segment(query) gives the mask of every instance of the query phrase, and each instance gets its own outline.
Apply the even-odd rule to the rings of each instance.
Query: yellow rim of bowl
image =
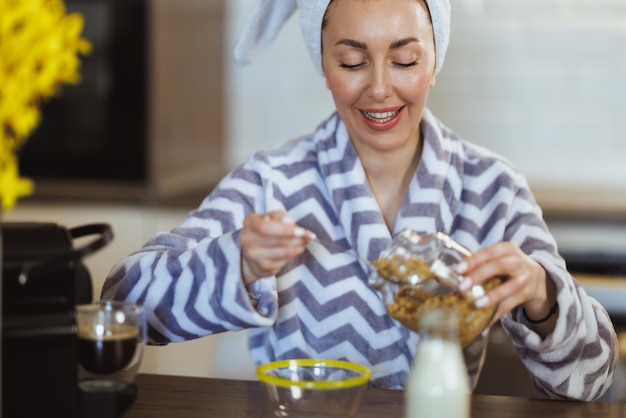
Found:
[[[271,384],[282,387],[297,387],[309,389],[334,389],[354,387],[364,384],[371,378],[371,370],[365,366],[347,361],[337,360],[296,359],[292,360],[280,360],[262,365],[257,368],[257,376],[262,382]],[[314,366],[333,367],[347,369],[360,373],[359,376],[337,381],[295,381],[285,378],[267,375],[266,372],[275,368],[288,368],[298,366]]]

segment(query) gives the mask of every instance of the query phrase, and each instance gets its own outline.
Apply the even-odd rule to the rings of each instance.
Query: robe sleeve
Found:
[[[586,294],[585,290],[565,271],[559,270],[544,260],[536,260],[545,267],[557,287],[558,317],[554,331],[544,339],[535,332],[531,323],[526,320],[520,307],[512,311],[510,315],[502,319],[503,328],[512,340],[514,346],[531,375],[536,388],[551,398],[589,401],[598,399],[607,391],[613,379],[618,359],[617,338],[611,321],[605,309],[594,299]]]
[[[591,401],[600,398],[610,387],[616,370],[618,359],[617,336],[608,313],[596,300],[589,296],[567,270],[565,262],[557,251],[555,242],[544,223],[539,207],[535,204],[529,189],[522,186],[510,212],[511,232],[507,238],[518,243],[524,252],[544,267],[550,280],[554,282],[557,290],[558,316],[555,328],[551,334],[543,338],[534,331],[533,325],[525,319],[520,306],[500,320],[504,330],[508,334],[522,361],[531,374],[535,387],[550,398]]]
[[[142,248],[116,264],[104,283],[102,298],[130,301],[144,305],[149,326],[149,341],[154,344],[188,340],[224,331],[272,325],[277,315],[278,307],[275,277],[264,278],[246,288],[241,275],[241,251],[239,236],[245,217],[252,212],[264,210],[264,190],[258,171],[259,161],[253,158],[226,177],[202,203],[199,208],[190,213],[181,225],[169,232],[159,233]]]

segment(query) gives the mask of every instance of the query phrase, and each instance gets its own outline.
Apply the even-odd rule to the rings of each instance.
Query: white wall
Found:
[[[626,117],[626,36],[626,2],[622,0],[451,0],[453,13],[451,43],[445,64],[430,98],[429,105],[443,121],[465,138],[493,149],[512,160],[533,182],[572,185],[615,185],[626,189]],[[310,131],[333,110],[332,100],[322,78],[315,71],[304,46],[295,15],[268,50],[258,54],[258,58],[250,67],[235,69],[229,59],[229,162],[234,165],[254,150]],[[229,0],[230,22],[229,41],[232,46],[244,18],[254,4],[253,0]]]
[[[229,25],[227,50],[231,54],[227,57],[228,113],[228,159],[231,166],[241,162],[253,151],[312,132],[321,121],[330,115],[334,108],[330,94],[326,88],[324,78],[316,72],[303,42],[298,23],[297,14],[289,20],[276,39],[266,50],[259,52],[251,65],[236,69],[232,55],[235,43],[244,21],[254,4],[254,0],[228,0]]]
[[[535,183],[547,182],[557,185],[626,187],[626,120],[626,3],[622,0],[474,0],[478,7],[466,9],[462,0],[453,0],[453,31],[448,57],[430,102],[432,108],[443,120],[464,137],[501,153],[511,160]]]

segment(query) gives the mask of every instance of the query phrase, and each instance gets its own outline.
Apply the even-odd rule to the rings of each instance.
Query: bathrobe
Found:
[[[617,362],[616,333],[606,312],[569,274],[524,177],[505,159],[462,139],[447,128],[426,108],[420,127],[424,144],[422,156],[391,232],[386,225],[345,126],[335,112],[311,134],[256,153],[227,176],[181,224],[170,232],[160,233],[114,267],[104,285],[103,298],[138,302],[146,308],[151,343],[179,342],[231,330],[249,329],[249,353],[256,364],[291,358],[325,358],[350,360],[371,367],[373,387],[404,388],[420,337],[389,316],[379,294],[368,285],[367,270],[355,257],[339,252],[331,252],[314,240],[302,255],[288,263],[276,276],[262,278],[246,288],[242,279],[239,237],[246,215],[283,209],[301,226],[315,233],[319,238],[352,249],[370,260],[376,260],[395,234],[408,227],[422,234],[444,232],[471,251],[503,241],[511,241],[544,267],[558,289],[558,319],[553,333],[542,340],[517,307],[500,321],[538,388],[552,398],[590,400],[599,398],[611,383]],[[474,382],[479,370],[471,370]]]

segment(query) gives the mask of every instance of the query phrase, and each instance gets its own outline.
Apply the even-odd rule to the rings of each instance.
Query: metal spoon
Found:
[[[392,276],[384,273],[372,262],[354,250],[345,248],[333,242],[321,239],[316,237],[314,241],[332,251],[337,252],[342,252],[350,255],[362,262],[366,265],[369,271],[370,283],[373,287],[379,287],[381,278],[390,282],[401,285],[419,285],[431,280],[432,278],[423,279],[414,274],[401,277]]]

